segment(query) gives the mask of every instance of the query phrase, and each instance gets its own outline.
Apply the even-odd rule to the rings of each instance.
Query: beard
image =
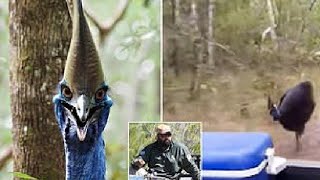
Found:
[[[171,140],[167,139],[163,141],[159,139],[158,138],[157,143],[162,149],[166,149],[170,146],[171,142]]]

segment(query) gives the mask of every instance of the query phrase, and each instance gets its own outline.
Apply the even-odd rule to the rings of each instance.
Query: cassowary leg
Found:
[[[300,140],[301,136],[301,134],[297,132],[295,133],[296,141],[296,150],[297,152],[301,150],[302,149],[302,145]]]

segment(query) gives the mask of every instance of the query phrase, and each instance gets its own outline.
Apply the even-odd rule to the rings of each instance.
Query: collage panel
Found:
[[[234,178],[231,172],[235,170],[237,178],[266,179],[320,179],[320,173],[320,140],[317,135],[319,131],[319,110],[316,105],[319,98],[319,77],[320,70],[317,56],[319,43],[313,41],[319,38],[318,23],[316,18],[320,12],[316,2],[301,2],[285,0],[247,1],[197,1],[193,0],[183,1],[163,1],[163,121],[167,122],[179,120],[187,121],[198,121],[203,123],[204,138],[203,143],[203,175],[211,175],[204,179]],[[246,173],[253,168],[257,177],[251,174],[241,175],[237,173]],[[265,175],[259,176],[260,169]],[[253,160],[253,164],[247,164],[249,160]]]
[[[161,0],[155,0],[20,0],[0,0],[0,94],[1,98],[0,109],[0,180],[16,179],[63,180],[102,180],[106,179],[119,180],[128,179],[127,167],[128,137],[127,131],[129,122],[140,120],[141,121],[160,122],[160,106],[161,28]]]
[[[201,173],[201,161],[202,157],[201,150],[201,123],[197,122],[181,122],[159,123],[152,123],[138,122],[129,124],[129,175],[129,180],[142,179],[172,179],[199,180]]]

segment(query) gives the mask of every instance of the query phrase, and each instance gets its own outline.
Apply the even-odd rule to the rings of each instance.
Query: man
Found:
[[[169,125],[160,124],[156,129],[157,139],[154,143],[150,144],[143,149],[132,163],[132,167],[135,169],[139,169],[147,164],[149,168],[153,170],[158,173],[162,173],[173,177],[182,171],[182,169],[191,174],[194,180],[200,180],[200,173],[198,168],[192,158],[188,148],[184,145],[175,141],[172,141],[171,133],[171,129]]]

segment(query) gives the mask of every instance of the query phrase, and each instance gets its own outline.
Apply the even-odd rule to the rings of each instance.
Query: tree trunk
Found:
[[[268,13],[270,22],[270,32],[271,38],[274,43],[274,49],[277,50],[278,48],[277,35],[275,31],[276,25],[277,27],[275,20],[275,16],[274,9],[277,9],[273,7],[276,5],[271,3],[273,2],[271,0],[267,0]]]
[[[174,70],[176,76],[179,76],[180,72],[179,71],[179,67],[178,50],[178,42],[179,40],[178,33],[179,32],[175,32],[174,36],[171,43],[172,43],[172,49],[173,47],[170,57],[171,61],[170,66],[172,66]],[[180,0],[171,0],[172,6],[172,11],[173,13],[172,20],[174,27],[175,30],[177,31],[179,30],[180,20]]]
[[[13,143],[14,171],[24,173],[40,179],[64,179],[65,175],[64,164],[64,152],[62,140],[54,115],[52,102],[52,98],[56,91],[57,83],[61,80],[71,37],[71,31],[72,25],[65,0],[9,0],[10,28],[10,82],[11,108],[13,128]]]
[[[213,34],[214,28],[214,15],[213,17],[214,11],[214,0],[208,0],[208,45],[207,43],[208,49],[208,64],[210,68],[214,68],[215,67],[214,54],[214,32]]]
[[[203,38],[198,24],[199,20],[199,15],[197,11],[197,5],[196,0],[192,0],[191,7],[191,15],[190,19],[191,33],[190,33],[192,44],[193,42],[193,56],[195,60],[193,67],[192,77],[190,91],[191,99],[199,98],[200,94],[200,84],[203,66],[203,57],[204,49]]]

